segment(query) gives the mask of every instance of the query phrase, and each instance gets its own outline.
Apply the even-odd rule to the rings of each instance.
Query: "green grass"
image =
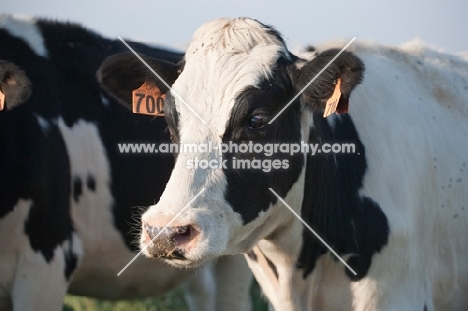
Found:
[[[140,311],[186,311],[188,310],[182,295],[180,291],[175,291],[158,298],[151,298],[140,300],[129,300],[111,301],[94,299],[85,297],[67,296],[65,300],[63,311],[133,311],[131,310]]]
[[[167,297],[162,297],[158,299],[154,299],[117,301],[104,301],[90,298],[69,296],[65,299],[65,305],[62,311],[129,311],[133,310],[137,311],[184,311],[188,310],[186,307],[182,297],[175,296]]]
[[[115,301],[99,300],[85,297],[69,296],[66,297],[63,311],[188,311],[184,299],[180,290],[178,290],[167,294],[158,298],[151,298],[140,300],[127,300]],[[261,295],[258,285],[255,282],[251,287],[251,292],[253,307],[254,305],[253,311],[267,311],[267,305],[264,299]]]

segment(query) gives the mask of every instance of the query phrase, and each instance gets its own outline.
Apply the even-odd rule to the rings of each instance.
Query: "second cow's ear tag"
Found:
[[[133,113],[150,115],[157,116],[164,116],[163,108],[166,95],[161,93],[161,92],[157,85],[151,82],[145,81],[139,88],[132,91],[132,109]]]
[[[341,79],[338,78],[335,87],[334,91],[332,95],[328,100],[326,104],[325,110],[323,116],[324,118],[327,117],[335,112],[337,108],[341,95],[340,87],[341,83]]]
[[[5,95],[0,89],[0,111],[4,109],[5,105]]]

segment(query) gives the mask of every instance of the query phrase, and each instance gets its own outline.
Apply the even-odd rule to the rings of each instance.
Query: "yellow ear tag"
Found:
[[[132,109],[133,113],[150,115],[159,116],[164,116],[163,106],[164,107],[165,94],[161,94],[160,89],[153,83],[149,83],[145,81],[142,86],[132,91]]]
[[[5,95],[0,89],[0,111],[4,109],[5,103]]]
[[[335,112],[337,108],[341,94],[340,87],[341,83],[341,79],[338,78],[335,87],[334,91],[332,95],[328,100],[326,103],[325,112],[324,110],[323,118],[327,117]]]

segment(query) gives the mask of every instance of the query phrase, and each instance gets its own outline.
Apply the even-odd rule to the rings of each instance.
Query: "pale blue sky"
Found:
[[[60,0],[0,0],[0,12],[31,15],[78,22],[110,38],[123,37],[170,46],[181,46],[190,41],[193,33],[201,24],[214,18],[226,16],[231,17],[246,16],[255,18],[264,23],[274,26],[282,33],[291,48],[335,39],[356,37],[360,40],[370,40],[385,44],[398,45],[418,37],[428,44],[448,52],[468,51],[468,0],[397,0],[375,1],[369,0],[347,1],[300,1],[294,0],[276,1],[252,0],[222,1],[206,0],[194,1],[168,0],[164,1],[136,0],[131,1],[91,0],[70,1]]]

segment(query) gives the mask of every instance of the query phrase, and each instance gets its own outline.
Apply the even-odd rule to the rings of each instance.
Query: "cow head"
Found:
[[[23,71],[21,70],[13,64],[7,61],[0,60],[0,110],[10,110],[26,101],[28,99],[31,92],[31,85],[30,81]]]
[[[144,254],[151,257],[165,257],[175,266],[194,266],[221,255],[247,252],[259,240],[273,235],[293,220],[293,216],[268,189],[273,189],[293,206],[299,207],[302,199],[305,155],[299,153],[295,154],[282,153],[270,155],[252,150],[244,152],[234,146],[254,144],[265,147],[273,143],[296,143],[306,139],[310,126],[310,112],[323,110],[327,101],[333,94],[338,80],[341,91],[339,109],[345,109],[352,89],[362,80],[363,63],[351,53],[344,52],[319,76],[312,85],[270,124],[269,123],[302,88],[337,54],[339,50],[327,50],[307,63],[290,53],[279,33],[270,27],[248,18],[223,18],[205,24],[197,30],[181,64],[175,65],[145,58],[149,65],[172,86],[171,92],[132,54],[114,56],[104,62],[98,73],[98,78],[105,89],[125,105],[129,105],[132,91],[146,80],[156,83],[166,95],[164,111],[171,135],[180,143],[213,146],[209,152],[179,152],[172,175],[158,203],[147,210],[142,217],[141,247],[145,247]],[[250,169],[240,164],[239,160],[250,161]],[[229,148],[220,152],[224,143]],[[160,231],[176,216],[167,228]],[[210,167],[201,166],[201,160]]]

